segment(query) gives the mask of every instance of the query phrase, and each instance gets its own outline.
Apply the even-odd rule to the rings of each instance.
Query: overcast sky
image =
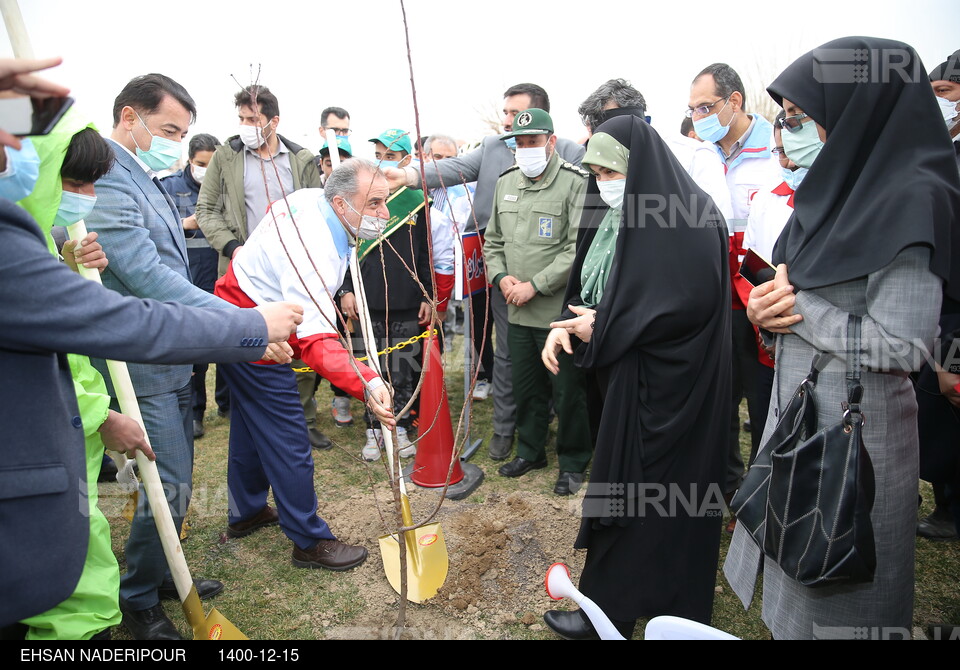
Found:
[[[870,35],[901,40],[917,48],[928,71],[959,47],[960,3],[956,0],[872,0],[868,3],[814,0],[738,3],[721,1],[595,0],[591,2],[494,0],[470,4],[447,0],[406,0],[423,134],[440,132],[473,141],[490,132],[482,119],[502,107],[502,92],[513,83],[532,81],[548,89],[558,134],[576,139],[584,134],[576,109],[585,97],[608,78],[624,77],[645,94],[655,127],[678,128],[687,102],[690,80],[702,67],[720,60],[738,69],[748,89],[748,101],[797,56],[831,39],[847,35]],[[62,55],[65,64],[46,75],[70,87],[79,107],[108,135],[113,98],[133,75],[161,71],[183,84],[197,101],[198,119],[193,130],[224,138],[237,133],[233,94],[256,76],[278,96],[281,109],[280,133],[316,152],[321,143],[317,130],[321,108],[332,104],[350,110],[355,131],[351,140],[358,155],[372,154],[367,139],[392,126],[414,132],[414,117],[400,0],[357,0],[332,3],[303,0],[248,1],[166,0],[152,4],[128,0],[18,0],[37,56]],[[5,32],[0,39],[0,54],[13,55]]]

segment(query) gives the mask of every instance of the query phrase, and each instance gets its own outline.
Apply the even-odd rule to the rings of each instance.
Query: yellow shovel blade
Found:
[[[185,616],[194,633],[194,640],[248,640],[246,636],[214,608],[209,614],[205,616],[195,585],[191,589],[190,593],[182,605]]]
[[[132,523],[136,512],[138,501],[138,491],[133,491],[129,496],[121,513],[126,520]]]
[[[412,602],[420,603],[434,596],[445,582],[448,570],[448,556],[443,534],[439,523],[432,523],[404,533],[407,549],[407,599]],[[401,589],[400,568],[400,548],[396,533],[379,537],[380,549],[386,575],[391,586],[399,593]]]
[[[204,625],[198,629],[194,627],[194,640],[247,640],[248,638],[228,620],[214,608],[210,612],[205,619]]]

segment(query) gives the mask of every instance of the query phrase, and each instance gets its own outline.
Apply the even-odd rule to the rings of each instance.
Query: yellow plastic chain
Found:
[[[387,347],[385,350],[378,352],[378,356],[386,355],[405,348],[432,335],[438,335],[438,328],[431,331],[427,331],[417,336],[412,337],[405,341],[396,345]],[[301,368],[294,368],[293,371],[299,373],[314,372],[313,368],[307,367]],[[367,356],[359,357],[355,360],[362,362],[368,360]]]

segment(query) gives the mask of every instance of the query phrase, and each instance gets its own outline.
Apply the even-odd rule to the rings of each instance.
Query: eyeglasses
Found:
[[[784,155],[785,151],[783,147],[777,146],[771,150],[772,154],[779,156],[780,155]]]
[[[803,119],[810,117],[805,113],[795,115],[786,117],[778,121],[781,128],[793,133],[799,132],[803,124]]]
[[[347,136],[351,134],[352,130],[349,128],[327,127],[326,126],[325,130],[333,130],[336,135],[341,136]]]
[[[688,108],[684,111],[687,118],[691,118],[695,114],[701,116],[705,116],[710,114],[714,106],[722,101],[730,100],[728,95],[726,98],[721,98],[714,102],[715,103],[701,105],[694,108]]]

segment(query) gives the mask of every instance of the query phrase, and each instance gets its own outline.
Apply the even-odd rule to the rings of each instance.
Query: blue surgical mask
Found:
[[[503,141],[510,150],[516,152],[516,137],[510,137]]]
[[[624,198],[626,179],[596,181],[600,192],[600,196],[608,206],[614,209],[621,209]]]
[[[70,226],[86,218],[92,211],[97,200],[97,196],[90,196],[69,191],[63,191],[59,208],[55,216],[55,225],[62,226]]]
[[[381,170],[385,170],[389,168],[399,168],[399,161],[391,161],[383,160],[378,162],[378,166],[379,166]]]
[[[782,168],[784,181],[792,190],[796,191],[798,187],[809,170],[806,168],[798,168],[795,170],[791,170],[788,168]]]
[[[820,139],[816,125],[811,119],[802,124],[797,132],[784,131],[781,136],[784,150],[790,159],[800,168],[810,168],[822,149],[823,143]]]
[[[0,179],[0,197],[16,202],[30,195],[35,187],[40,172],[40,158],[30,139],[22,139],[20,151],[10,148],[6,148],[7,160],[7,174]]]
[[[152,138],[150,146],[147,151],[143,151],[134,137],[137,157],[153,171],[159,171],[169,168],[181,157],[182,151],[181,143],[154,135],[150,131],[138,113],[137,118]],[[132,138],[134,133],[130,130]]]
[[[729,98],[717,113],[693,121],[694,128],[698,137],[708,142],[715,143],[724,138],[727,134],[729,130],[729,125],[721,125],[719,119],[719,115],[729,102]]]

